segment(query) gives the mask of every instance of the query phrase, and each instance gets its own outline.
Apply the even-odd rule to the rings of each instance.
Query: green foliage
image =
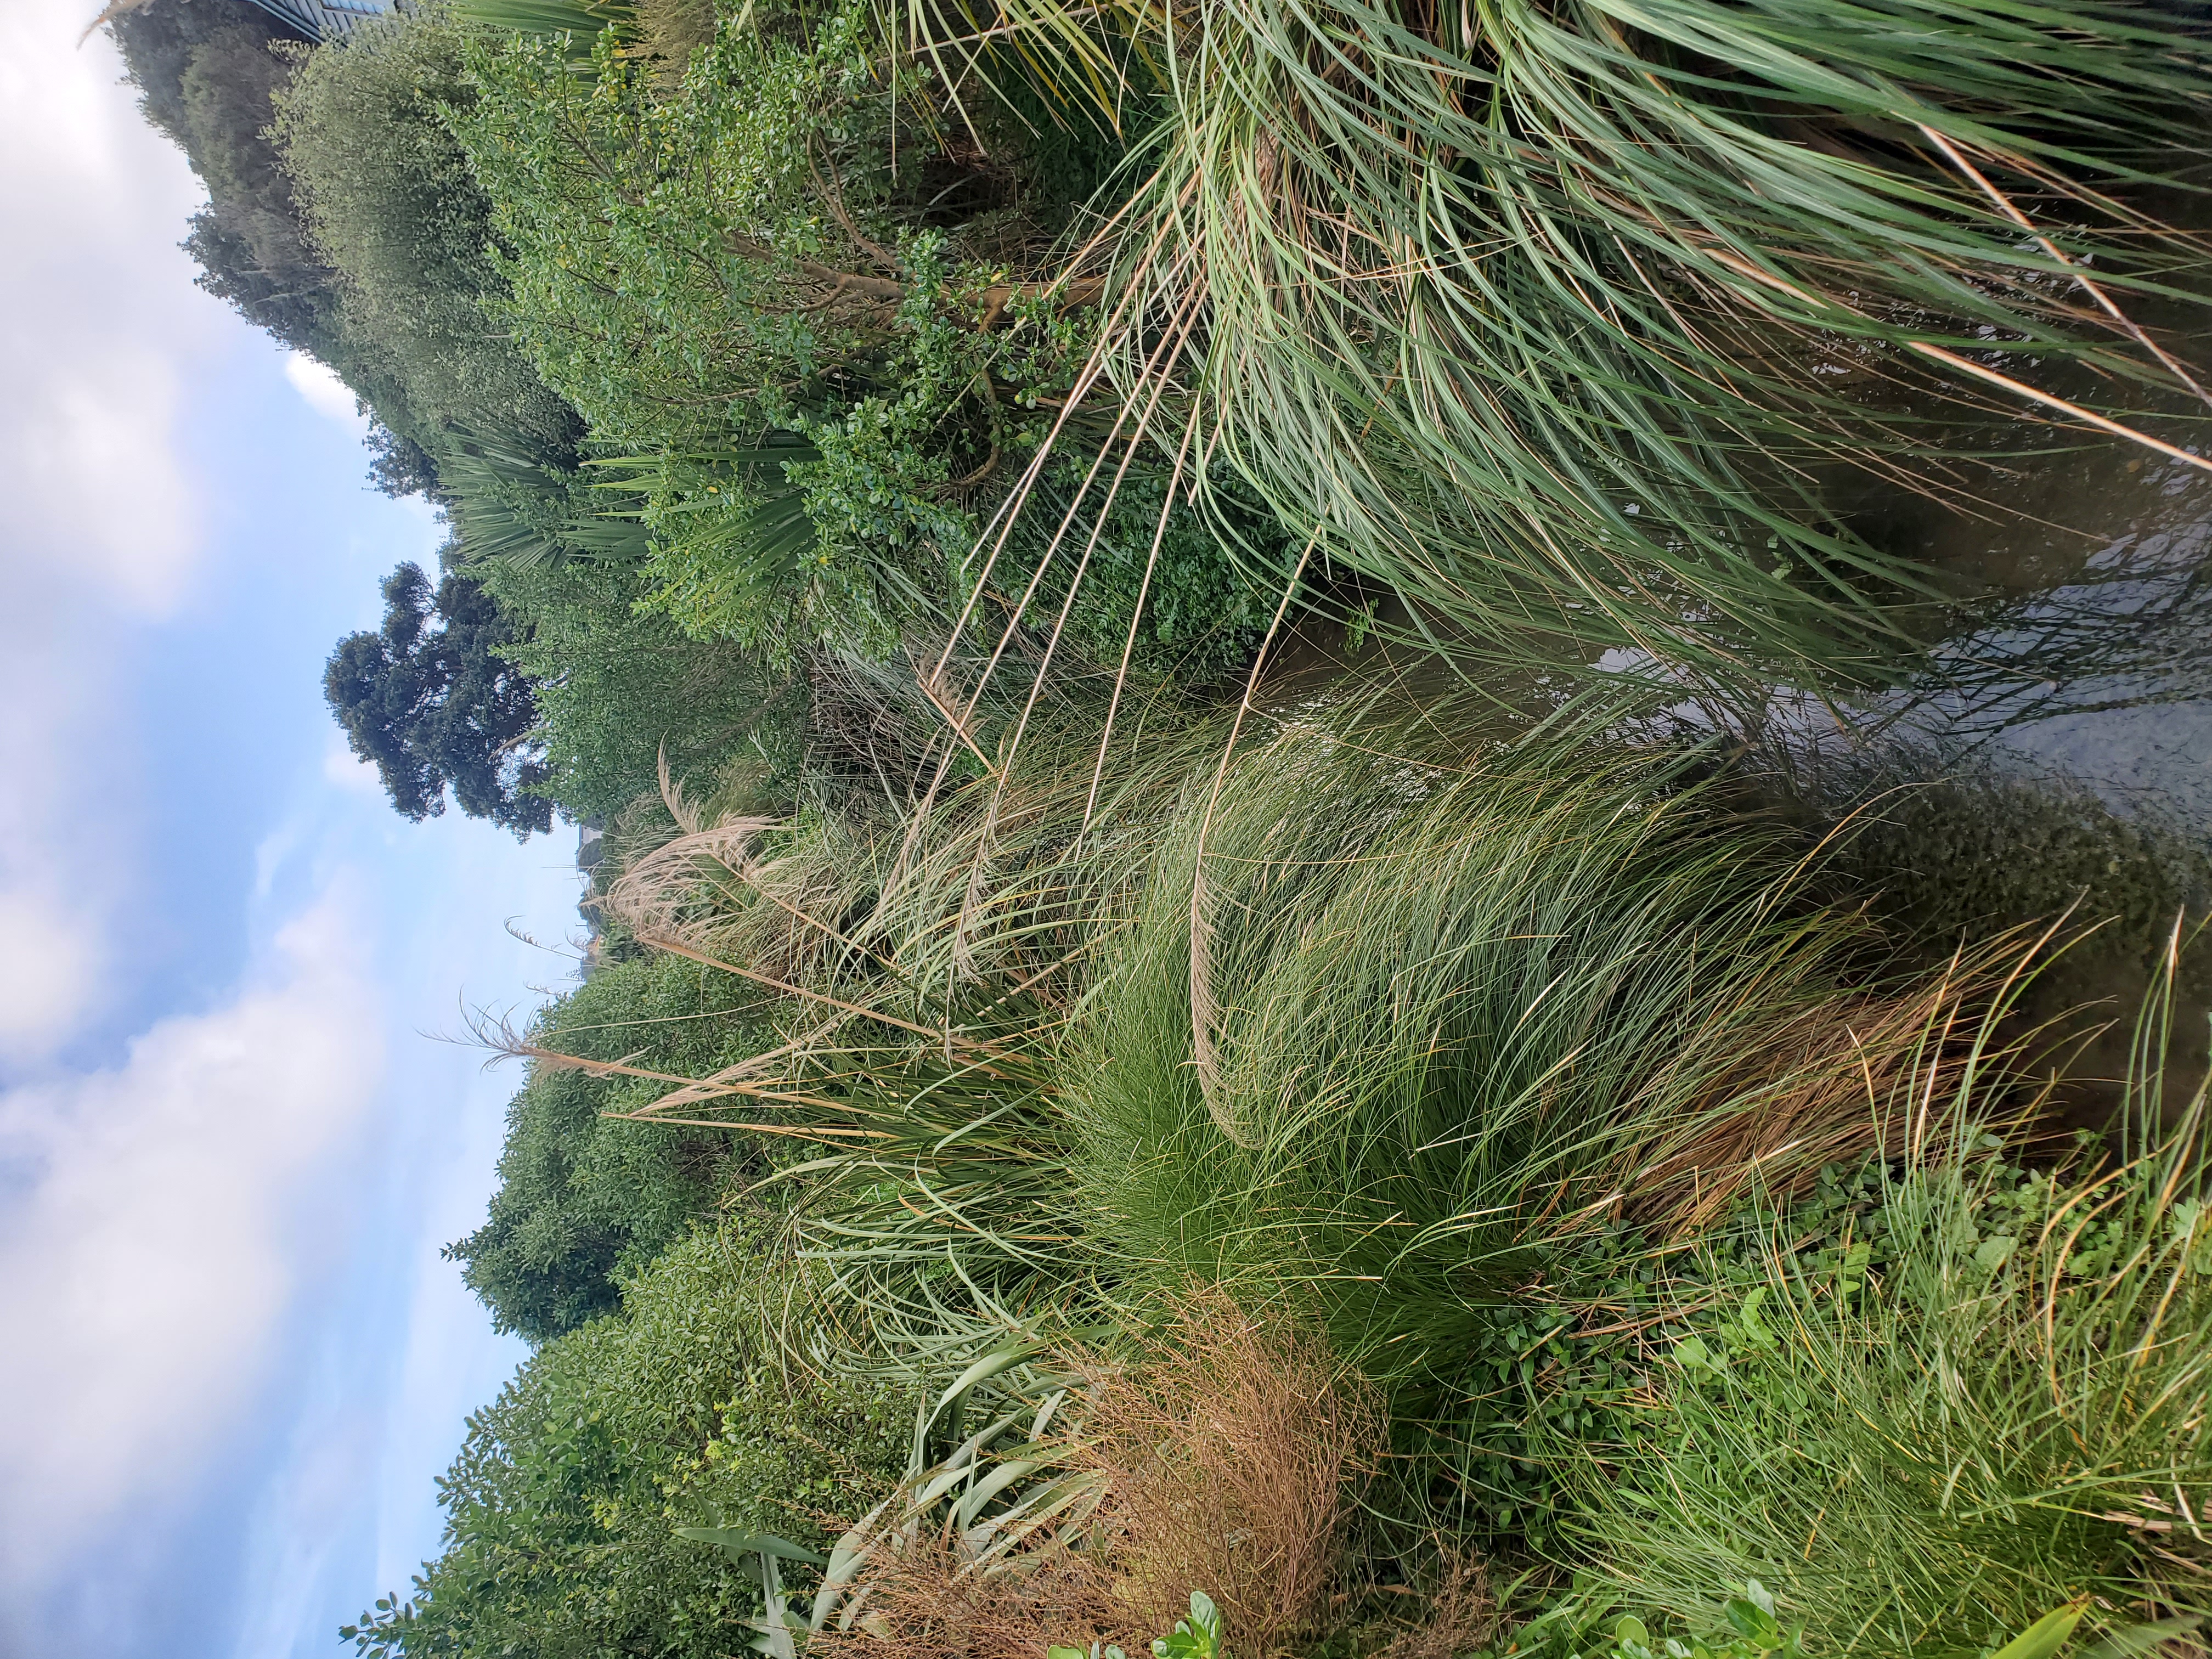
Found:
[[[269,131],[278,95],[290,78],[301,44],[269,12],[234,0],[155,0],[117,15],[109,22],[148,120],[179,145],[207,188],[209,202],[193,218],[184,246],[201,267],[199,283],[284,344],[331,366],[365,399],[376,420],[370,437],[375,482],[394,495],[414,494],[435,483],[423,451],[386,423],[386,411],[408,424],[398,390],[372,366],[373,348],[345,315],[337,274],[316,248]]]
[[[889,145],[854,97],[865,72],[856,11],[832,20],[817,38],[736,32],[708,49],[697,73],[672,100],[656,97],[646,70],[602,42],[596,75],[576,76],[561,37],[478,48],[471,63],[483,97],[460,130],[497,209],[514,294],[507,313],[549,380],[574,401],[610,453],[665,455],[654,521],[663,544],[655,604],[696,635],[770,646],[836,632],[879,645],[915,578],[900,556],[917,537],[963,530],[965,521],[933,492],[976,463],[959,434],[933,456],[914,448],[946,414],[945,394],[927,368],[915,378],[874,360],[899,349],[897,319],[907,287],[861,221],[883,237],[881,178],[855,163],[867,142]],[[885,379],[915,379],[898,403],[833,416],[811,439],[832,451],[812,489],[817,499],[866,504],[866,524],[827,524],[820,536],[762,536],[759,491],[718,460],[775,428],[799,428],[804,411],[842,409],[855,391]],[[826,164],[842,194],[828,203],[819,181]],[[819,272],[829,272],[830,305],[812,304]]]
[[[1695,1255],[1659,1249],[1644,1230],[1619,1223],[1554,1255],[1544,1283],[1477,1321],[1463,1354],[1464,1401],[1444,1433],[1424,1438],[1428,1455],[1449,1474],[1408,1494],[1446,1514],[1462,1534],[1500,1548],[1525,1547],[1555,1556],[1565,1548],[1559,1528],[1571,1522],[1581,1460],[1603,1462],[1644,1437],[1650,1414],[1644,1401],[1650,1370],[1638,1337],[1647,1325],[1663,1323],[1668,1310],[1705,1297],[1738,1310],[1726,1334],[1717,1320],[1674,1357],[1701,1364],[1760,1323],[1771,1210],[1752,1206],[1706,1235]],[[1807,1272],[1830,1276],[1853,1292],[1894,1255],[1882,1199],[1887,1173],[1879,1161],[1819,1170],[1813,1190],[1786,1210],[1795,1256]]]
[[[445,448],[447,430],[509,434],[541,459],[566,459],[580,434],[574,412],[545,386],[484,308],[504,290],[491,251],[490,210],[446,123],[447,108],[471,97],[461,65],[461,34],[437,8],[414,8],[363,27],[307,54],[276,100],[275,135],[318,249],[339,273],[347,334],[356,360],[333,365],[373,392],[372,399],[393,430],[434,458]]]
[[[1783,843],[1641,758],[1582,753],[1569,769],[1546,741],[1492,754],[1379,720],[1346,744],[1323,725],[1293,726],[1238,755],[1211,807],[1201,790],[1169,833],[1066,1062],[1066,1109],[1078,1146],[1072,1207],[1111,1259],[1165,1286],[1188,1274],[1249,1282],[1320,1304],[1344,1355],[1398,1388],[1401,1415],[1468,1395],[1470,1348],[1516,1286],[1597,1235],[1624,1191],[1653,1211],[1672,1201],[1651,1170],[1715,1127],[1758,1115],[1791,1086],[1790,1022],[1835,991],[1852,941],[1848,919],[1808,917],[1802,870]],[[1745,1068],[1744,1056],[1776,1048],[1772,1069]],[[1445,731],[1455,725],[1447,703],[1428,711]]]
[[[716,1212],[732,1178],[747,1170],[745,1152],[724,1133],[611,1120],[601,1115],[635,1110],[665,1088],[644,1079],[592,1075],[541,1060],[509,1106],[507,1134],[486,1223],[446,1250],[491,1313],[495,1328],[543,1343],[617,1306],[620,1278],[653,1259]],[[532,1046],[578,1059],[616,1061],[678,1075],[706,1075],[763,1043],[758,996],[739,982],[672,957],[609,963],[538,1013],[529,1036]]]
[[[647,552],[647,533],[639,517],[641,502],[634,492],[597,487],[581,471],[548,465],[514,448],[507,440],[453,433],[438,465],[439,482],[461,564],[476,568],[495,562],[525,568],[578,557],[621,563],[641,560]]]
[[[1190,1598],[1190,1612],[1187,1617],[1178,1620],[1175,1630],[1153,1642],[1152,1650],[1157,1659],[1229,1659],[1221,1644],[1221,1617],[1212,1601],[1203,1591],[1193,1590]]]
[[[1832,479],[1904,477],[1942,447],[1948,375],[1978,362],[2123,400],[2171,368],[2102,303],[2188,301],[2190,247],[2133,211],[2148,155],[2196,142],[2211,58],[2196,23],[2112,4],[2002,17],[1970,0],[1669,0],[1441,11],[1355,0],[1299,12],[1223,0],[1193,29],[1152,6],[768,3],[461,0],[287,62],[237,17],[146,46],[148,100],[209,179],[210,283],[341,368],[391,428],[386,474],[437,482],[464,563],[441,586],[404,567],[382,630],[342,642],[327,688],[353,742],[412,817],[459,803],[520,830],[618,813],[615,934],[693,951],[616,962],[540,1016],[486,1225],[449,1249],[499,1324],[539,1346],[448,1475],[446,1553],[350,1633],[373,1656],[794,1653],[786,1577],[859,1569],[835,1522],[906,1482],[963,1543],[1091,1516],[1037,1444],[1068,1388],[969,1434],[968,1395],[1078,1334],[1118,1351],[1196,1280],[1317,1328],[1393,1413],[1390,1455],[1364,1491],[1369,1573],[1420,1533],[1574,1575],[1519,1639],[1549,1659],[1787,1659],[1850,1653],[2048,1659],[2080,1622],[2123,1646],[2212,1613],[2202,1518],[2212,1495],[2212,1200],[2165,1012],[2138,1036],[2123,1156],[2035,1163],[1984,1131],[2027,1073],[1974,1057],[2014,1002],[1967,956],[1926,981],[1838,890],[1855,872],[1945,939],[2091,891],[2135,928],[2198,898],[2202,864],[2081,807],[2037,820],[1996,787],[1930,815],[1905,801],[1838,860],[1681,757],[1520,729],[1474,698],[1262,707],[1220,768],[1220,726],[1147,682],[1109,738],[1101,664],[1214,681],[1243,663],[1303,548],[1310,604],[1350,578],[1464,655],[1575,672],[1653,661],[1727,690],[1778,672],[1860,684],[1902,673],[1940,594],[1838,518]],[[611,1119],[750,1056],[742,1118],[710,1127]],[[1214,1607],[1199,1595],[1156,1659],[1224,1659]],[[734,1212],[736,1178],[793,1200],[792,1237]],[[2035,861],[2003,885],[1942,872]],[[657,1074],[591,1076],[556,1054]]]
[[[2203,1085],[2177,1121],[2160,1131],[2164,992],[2152,1000],[2130,1089],[2136,1157],[2072,1173],[1946,1159],[1885,1179],[1870,1249],[1802,1251],[1794,1218],[1774,1218],[1732,1273],[1711,1267],[1663,1282],[1647,1354],[1646,1405],[1638,1433],[1575,1463],[1566,1531],[1617,1599],[1697,1620],[1705,1611],[1685,1587],[1760,1577],[1790,1585],[1790,1606],[1839,1652],[1943,1651],[1992,1644],[2064,1601],[2109,1635],[2136,1621],[2210,1613],[2195,1522],[2212,1490],[2204,1425],[2212,1395],[2212,1210],[2203,1202]]]
[[[1607,1624],[1603,1606],[1592,1612],[1586,1580],[1543,1613],[1520,1625],[1501,1645],[1483,1650],[1476,1659],[1516,1652],[1562,1659],[1801,1659],[1807,1651],[1805,1625],[1782,1623],[1776,1593],[1754,1577],[1716,1597],[1717,1616],[1708,1626],[1683,1626],[1684,1635],[1654,1636],[1644,1618],[1629,1612]],[[2087,1609],[2078,1600],[2047,1612],[2007,1643],[1978,1650],[1981,1659],[2052,1659],[2071,1639]],[[1815,1632],[1816,1651],[1826,1649]]]
[[[1338,0],[1317,9],[1229,3],[1189,28],[1172,6],[1117,5],[1107,14],[1128,43],[1117,58],[1086,25],[1097,9],[1062,1],[1006,9],[1041,84],[1071,105],[1165,104],[1146,173],[1109,250],[1117,392],[1133,406],[1167,380],[1158,442],[1221,459],[1304,541],[1453,629],[1453,650],[1558,671],[1615,652],[1645,653],[1740,690],[1765,671],[1844,681],[1885,678],[1911,654],[1907,612],[1932,591],[1931,573],[1856,536],[1824,484],[1855,472],[1894,489],[1897,463],[1933,461],[1992,394],[1984,369],[2126,410],[2122,383],[2194,386],[2121,316],[2202,287],[2191,236],[2144,219],[2130,198],[2149,168],[2180,179],[2201,153],[2208,44],[2191,18],[2093,0],[2029,15],[1960,0],[1785,0],[1747,9],[1722,0],[1494,5],[1435,14],[1392,0]],[[953,51],[954,9],[913,4],[908,15]],[[2076,272],[2093,264],[2109,312],[2079,307]],[[1188,313],[1206,319],[1178,349],[1160,319]]]
[[[343,1632],[368,1659],[488,1659],[516,1652],[567,1656],[642,1651],[676,1659],[716,1659],[743,1649],[762,1607],[761,1587],[732,1569],[716,1547],[678,1536],[679,1527],[728,1527],[826,1543],[825,1516],[872,1502],[895,1482],[907,1456],[915,1401],[896,1389],[837,1383],[781,1363],[777,1326],[807,1310],[805,1267],[776,1252],[771,1233],[757,1224],[696,1233],[624,1286],[623,1310],[542,1347],[492,1407],[471,1418],[467,1441],[440,1490],[448,1516],[444,1553],[419,1575],[410,1600],[388,1597]]]
[[[1221,1643],[1221,1617],[1214,1603],[1203,1591],[1192,1591],[1189,1615],[1178,1620],[1174,1631],[1152,1643],[1152,1651],[1157,1659],[1230,1659]],[[1087,1659],[1127,1659],[1120,1646],[1108,1644],[1103,1650],[1094,1644]],[[1086,1659],[1084,1650],[1056,1645],[1048,1649],[1046,1659]]]
[[[516,636],[511,623],[481,586],[459,574],[447,574],[434,590],[420,567],[405,562],[382,585],[386,612],[380,632],[359,631],[340,641],[325,667],[325,695],[357,757],[375,766],[395,810],[415,822],[444,812],[448,787],[464,812],[514,830],[520,838],[550,827],[550,806],[541,793],[550,775],[532,741],[539,714],[531,680],[508,657]]]
[[[727,641],[690,640],[660,617],[639,613],[639,576],[621,568],[570,563],[550,568],[522,568],[496,562],[481,568],[487,587],[528,635],[508,647],[509,661],[534,680],[540,723],[535,733],[550,774],[542,788],[567,813],[579,818],[613,816],[656,787],[663,755],[677,777],[718,769],[740,750],[750,750],[780,770],[796,768],[796,726],[805,710],[803,690],[791,673],[774,672]]]
[[[1644,1624],[1632,1614],[1625,1616],[1614,1626],[1611,1659],[1767,1659],[1767,1656],[1780,1656],[1780,1659],[1802,1659],[1802,1626],[1785,1628],[1778,1620],[1773,1596],[1758,1579],[1747,1580],[1741,1595],[1729,1597],[1722,1608],[1726,1626],[1716,1633],[1684,1643],[1668,1637],[1655,1645]]]
[[[1016,127],[988,163],[950,141],[942,111],[879,87],[866,7],[822,12],[775,9],[708,46],[675,88],[609,33],[587,73],[578,73],[572,34],[479,43],[469,59],[480,95],[458,128],[494,204],[513,296],[503,309],[545,377],[584,414],[597,447],[647,488],[653,544],[646,604],[698,638],[726,638],[777,658],[818,640],[882,654],[904,629],[963,604],[982,571],[969,550],[988,512],[1040,441],[1089,342],[1085,315],[1022,280],[1068,204],[1040,191]],[[1261,603],[1216,543],[1186,512],[1159,561],[1140,642],[1205,674],[1243,653]],[[1164,490],[1148,461],[1128,501],[1108,511],[1091,585],[1052,574],[1030,619],[1045,628],[1070,585],[1082,586],[1070,625],[1093,655],[1118,658]],[[1043,532],[1028,529],[992,574],[997,589],[1017,597],[1043,556]],[[1059,570],[1070,571],[1092,526],[1081,514]],[[777,432],[800,441],[787,461],[761,456]]]

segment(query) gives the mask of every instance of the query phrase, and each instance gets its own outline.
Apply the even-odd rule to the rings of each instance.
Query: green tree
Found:
[[[483,1225],[445,1251],[491,1313],[496,1328],[544,1343],[617,1307],[620,1277],[656,1257],[714,1212],[733,1168],[746,1168],[744,1145],[726,1132],[611,1121],[602,1114],[636,1109],[666,1085],[539,1063],[511,1103],[496,1185]],[[581,986],[544,1008],[532,1029],[536,1044],[582,1059],[617,1060],[679,1076],[704,1076],[770,1042],[751,1010],[759,997],[743,981],[667,955],[604,965]]]
[[[785,1365],[776,1327],[807,1317],[817,1278],[776,1249],[769,1227],[757,1222],[696,1234],[623,1288],[623,1309],[539,1349],[493,1406],[471,1418],[464,1448],[439,1487],[447,1516],[444,1553],[417,1576],[411,1600],[392,1596],[343,1632],[370,1659],[495,1659],[495,1656],[656,1656],[658,1659],[720,1659],[748,1650],[762,1593],[714,1546],[678,1538],[677,1527],[706,1525],[776,1534],[820,1551],[832,1540],[827,1516],[858,1518],[902,1473],[914,1420],[914,1393],[885,1384],[830,1379]]]
[[[465,814],[489,819],[523,836],[550,828],[551,804],[538,792],[550,775],[536,750],[537,705],[530,678],[502,652],[517,639],[513,627],[478,582],[449,573],[434,590],[419,566],[404,562],[382,584],[386,612],[380,632],[359,631],[341,640],[325,667],[325,694],[356,757],[376,766],[395,810],[415,822],[443,813],[448,788]]]
[[[294,188],[269,133],[278,98],[306,46],[270,14],[240,0],[157,0],[112,18],[110,26],[149,123],[176,143],[208,189],[208,204],[194,216],[183,246],[201,267],[200,284],[287,346],[313,356],[340,374],[372,413],[372,479],[390,494],[404,495],[434,489],[436,478],[420,445],[402,433],[415,430],[405,392],[380,362],[374,343],[345,313],[337,271],[313,245]]]
[[[447,125],[447,111],[467,106],[474,94],[461,65],[461,33],[440,9],[425,7],[358,27],[343,40],[308,52],[276,97],[274,134],[317,250],[337,272],[347,338],[357,346],[349,377],[396,401],[389,419],[394,431],[434,457],[442,453],[450,431],[507,434],[547,459],[570,460],[580,426],[568,406],[549,389],[484,307],[506,290],[493,256],[489,205]]]
[[[481,570],[486,586],[527,635],[508,648],[510,659],[535,682],[540,722],[538,736],[550,775],[542,787],[569,816],[611,817],[656,787],[662,757],[679,777],[715,770],[740,750],[753,749],[779,771],[796,769],[804,696],[793,676],[771,670],[732,641],[689,637],[664,616],[641,614],[636,605],[648,579],[635,570],[574,560],[562,565],[518,568],[495,562]]]

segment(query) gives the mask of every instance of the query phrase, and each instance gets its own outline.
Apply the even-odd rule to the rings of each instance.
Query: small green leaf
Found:
[[[798,1561],[817,1566],[827,1566],[826,1557],[774,1536],[748,1534],[736,1528],[687,1527],[676,1528],[676,1535],[689,1540],[716,1544],[734,1553],[767,1555]]]
[[[1716,1376],[1726,1366],[1725,1356],[1715,1353],[1698,1336],[1692,1335],[1683,1339],[1676,1344],[1673,1351],[1673,1358],[1684,1370]]]
[[[1767,1647],[1778,1645],[1781,1636],[1779,1626],[1771,1613],[1747,1598],[1736,1597],[1727,1601],[1724,1611],[1728,1622],[1741,1635]]]
[[[2045,1614],[2017,1637],[1996,1651],[1990,1659],[2050,1659],[2068,1642],[2088,1606],[2085,1601],[2069,1603]]]

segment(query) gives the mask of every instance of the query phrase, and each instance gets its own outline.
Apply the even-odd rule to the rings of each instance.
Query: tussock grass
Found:
[[[1916,1086],[1948,1073],[1996,976],[1989,958],[1890,988],[1881,983],[1881,941],[1856,910],[1821,907],[1817,857],[1665,757],[1474,738],[1466,707],[1443,703],[1396,718],[1348,708],[1291,721],[1235,758],[1212,811],[1211,729],[1131,735],[1089,786],[1095,726],[1031,726],[1026,758],[1000,772],[929,773],[909,817],[871,837],[848,823],[700,822],[628,871],[607,901],[640,939],[786,994],[787,1042],[716,1077],[687,1081],[641,1115],[672,1122],[727,1121],[822,1148],[784,1178],[808,1183],[806,1227],[898,1364],[947,1364],[1204,1279],[1322,1312],[1341,1351],[1417,1399],[1443,1391],[1473,1330],[1559,1251],[1624,1223],[1684,1232],[1719,1213],[1753,1180],[1778,1193],[1895,1133]]]
[[[1359,1478],[1373,1468],[1382,1425],[1373,1398],[1312,1334],[1245,1313],[1218,1290],[1198,1286],[1177,1299],[1134,1354],[1115,1359],[1095,1347],[1060,1349],[1035,1431],[993,1445],[996,1463],[953,1464],[856,1531],[850,1547],[866,1557],[823,1642],[827,1651],[897,1659],[1032,1659],[1049,1646],[1113,1643],[1138,1652],[1189,1608],[1194,1589],[1212,1595],[1235,1651],[1279,1655],[1328,1632],[1332,1596],[1345,1579],[1346,1537]]]
[[[1322,557],[1391,588],[1455,650],[1565,668],[1627,647],[1724,685],[1780,670],[1827,684],[1892,678],[1914,649],[1906,613],[1934,595],[1929,572],[1862,538],[1837,518],[1828,486],[1841,475],[1955,495],[1946,434],[1995,410],[2122,436],[2201,465],[2130,415],[2130,386],[2202,397],[2196,374],[2136,313],[2190,295],[2201,240],[2129,204],[2138,186],[2191,166],[2211,79],[2202,27],[2181,13],[2091,3],[2034,12],[1953,0],[1488,3],[1456,9],[1402,0],[1085,8],[1024,3],[974,36],[1018,40],[1065,106],[1103,83],[1114,117],[1162,112],[1129,184],[1073,269],[1103,273],[1101,343],[1091,368],[1194,495],[1233,475]],[[916,3],[911,28],[936,62],[935,8]]]
[[[1747,820],[1717,790],[1650,756],[1584,754],[1571,767],[1546,745],[1491,753],[1455,744],[1442,720],[1389,733],[1293,726],[1237,758],[1210,830],[1202,872],[1189,819],[1170,839],[1106,981],[1069,1046],[1064,1098],[1078,1140],[1078,1209],[1127,1276],[1260,1281],[1322,1306],[1341,1350],[1419,1396],[1444,1388],[1479,1323],[1559,1251],[1629,1218],[1664,1230],[1693,1227],[1759,1180],[1786,1191],[1836,1158],[1864,1156],[1897,1114],[1911,1079],[1954,1064],[1946,1030],[1994,983],[1988,963],[1963,963],[1921,983],[1881,988],[1880,941],[1856,911],[1820,906],[1815,865],[1778,829]]]
[[[2136,1139],[2119,1168],[2060,1179],[2005,1176],[1990,1135],[2037,1108],[2008,1011],[2050,934],[2007,933],[1934,969],[1906,969],[1799,831],[1753,812],[1706,757],[1482,736],[1463,704],[1282,714],[1215,779],[1214,731],[1176,753],[1170,730],[1109,756],[1092,797],[1097,715],[1055,714],[1008,708],[909,755],[904,816],[780,824],[704,817],[672,782],[666,805],[682,834],[634,864],[610,901],[645,939],[782,991],[787,1040],[709,1079],[680,1079],[641,1118],[728,1125],[780,1146],[797,1249],[819,1265],[837,1316],[798,1335],[814,1364],[928,1380],[955,1461],[917,1468],[909,1514],[823,1593],[830,1619],[849,1583],[880,1585],[882,1620],[836,1626],[917,1655],[1031,1640],[1038,1609],[1106,1638],[1147,1583],[1164,1609],[1196,1584],[1240,1607],[1237,1564],[1206,1553],[1231,1510],[1307,1513],[1268,1487],[1290,1465],[1228,1479],[1176,1434],[1227,1411],[1238,1344],[1325,1343],[1329,1376],[1376,1393],[1389,1432],[1356,1547],[1413,1560],[1510,1502],[1569,1495],[1544,1535],[1618,1601],[1707,1626],[1706,1597],[1755,1576],[1844,1650],[1970,1648],[2082,1593],[2105,1595],[2112,1628],[2196,1609],[2209,1330],[2202,1291],[2201,1093],[2181,1123],[2156,1120],[2171,1004],[2137,1037]],[[1539,1346],[1571,1331],[1632,1349],[1642,1376],[1595,1438],[1503,1419],[1547,1385],[1508,1328],[1523,1318]],[[1879,1253],[1854,1281],[1790,1255],[1789,1206],[1820,1171],[1884,1169]],[[1774,1228],[1762,1313],[1708,1256],[1750,1213]],[[1141,1395],[1063,1376],[1071,1350],[1131,1352],[1155,1345]],[[1262,1575],[1293,1609],[1334,1542]],[[1112,1493],[1139,1492],[1212,1532],[1119,1517]],[[1685,1369],[1675,1345],[1697,1331],[1723,1363]],[[1505,1491],[1489,1461],[1503,1455],[1541,1472]],[[961,1415],[988,1399],[995,1421],[977,1437]],[[1152,1462],[1104,1449],[1152,1436]]]

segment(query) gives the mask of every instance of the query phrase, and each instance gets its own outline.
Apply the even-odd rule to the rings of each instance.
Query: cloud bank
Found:
[[[0,490],[10,505],[0,550],[9,598],[0,614],[0,935],[9,945],[0,975],[0,1072],[46,1061],[100,1013],[98,991],[118,965],[112,930],[131,895],[132,801],[115,798],[131,768],[106,738],[135,662],[130,631],[173,616],[190,601],[207,555],[206,505],[185,449],[187,394],[240,328],[191,283],[192,264],[174,244],[203,193],[182,157],[139,118],[112,43],[99,36],[79,49],[76,38],[97,5],[21,0],[0,11],[0,221],[12,228],[0,279]]]
[[[343,902],[329,897],[281,930],[267,972],[226,1007],[155,1024],[115,1069],[16,1089],[0,1097],[0,1182],[12,1191],[0,1230],[0,1329],[39,1336],[0,1346],[0,1588],[26,1597],[128,1512],[171,1501],[201,1474],[253,1400],[270,1362],[272,1340],[327,1229],[295,1199],[312,1173],[356,1137],[381,1083],[381,1019],[364,977],[366,947]]]
[[[284,368],[287,380],[316,414],[337,424],[364,439],[370,425],[354,392],[332,369],[296,349],[287,354]]]

